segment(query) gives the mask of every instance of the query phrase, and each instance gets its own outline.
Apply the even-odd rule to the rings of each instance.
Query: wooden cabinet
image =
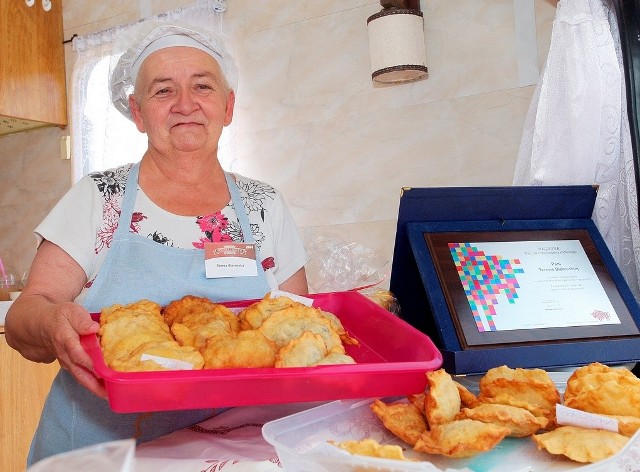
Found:
[[[0,0],[0,134],[6,134],[37,127],[52,125],[67,126],[66,89],[62,13],[62,0],[50,0],[50,11],[45,11],[42,0],[34,0],[33,5],[28,7],[26,0]]]
[[[40,364],[31,362],[23,358],[20,354],[9,347],[5,339],[4,331],[0,327],[0,385],[0,471],[7,472],[23,472],[26,468],[26,460],[31,440],[37,426],[42,408],[54,377],[59,369],[59,363],[47,364]]]

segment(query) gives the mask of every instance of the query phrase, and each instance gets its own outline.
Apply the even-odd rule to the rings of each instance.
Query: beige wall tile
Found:
[[[252,0],[227,0],[227,6],[226,17],[229,30],[237,34],[247,34],[254,32],[292,24],[302,21],[334,13],[341,13],[365,5],[374,5],[376,9],[380,11],[380,2],[375,0],[299,0],[295,1],[285,0],[273,0],[256,2]]]
[[[504,41],[505,37],[515,37],[513,3],[509,1],[476,2],[469,0],[463,2],[458,11],[445,2],[433,2],[425,15],[429,79],[409,84],[378,87],[371,82],[366,17],[378,9],[374,4],[254,33],[237,38],[236,59],[241,72],[237,106],[238,120],[244,130],[256,130],[375,112],[392,108],[514,88],[519,85],[515,41]],[[460,33],[460,24],[464,24],[464,32]],[[456,16],[461,12],[465,13],[461,19]]]
[[[193,0],[140,0],[141,7],[140,8],[141,12],[144,12],[148,4],[148,8],[151,15],[157,15],[164,12],[176,9],[187,7],[193,4]]]
[[[380,111],[358,116],[348,116],[239,136],[234,169],[241,173],[255,175],[279,187],[287,197],[297,221],[303,226],[346,224],[396,217],[398,191],[405,186],[420,187],[458,185],[510,185],[515,164],[522,126],[533,88],[529,87]]]
[[[129,0],[118,0],[96,1],[88,2],[85,0],[64,0],[63,7],[63,22],[65,31],[85,25],[99,25],[108,24],[115,25],[118,18],[137,16],[139,12],[138,2]],[[105,27],[99,27],[89,31],[99,31]]]
[[[29,268],[36,250],[36,240],[32,231],[70,186],[70,161],[60,159],[60,137],[65,133],[57,128],[43,128],[35,130],[2,137],[0,143],[0,199],[0,256],[6,265],[20,274]]]
[[[463,186],[510,185],[523,123],[534,86],[519,87],[513,0],[431,0],[422,2],[429,73],[427,80],[392,86],[378,86],[371,82],[366,18],[381,9],[377,0],[264,0],[227,0],[226,25],[241,73],[234,122],[229,131],[233,141],[228,168],[269,182],[281,190],[304,234],[336,234],[348,241],[363,244],[391,259],[400,191],[403,186]],[[69,162],[59,160],[59,138],[69,130],[46,129],[0,138],[0,184],[6,189],[0,197],[0,255],[21,270],[29,264],[35,250],[32,230],[69,186]],[[194,0],[153,0],[93,2],[63,0],[65,39],[74,34],[87,34],[139,19],[142,13],[154,14],[192,4]],[[555,0],[535,0],[537,42],[540,65],[546,56],[556,4]],[[68,78],[75,56],[69,43],[65,48]]]

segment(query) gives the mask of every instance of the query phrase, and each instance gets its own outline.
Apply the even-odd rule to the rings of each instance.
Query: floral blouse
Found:
[[[39,238],[48,240],[63,248],[86,272],[89,286],[96,275],[109,249],[119,218],[122,199],[131,163],[114,169],[89,174],[72,187],[34,231]],[[304,266],[308,258],[297,228],[282,196],[274,187],[259,181],[234,174],[250,224],[252,233],[263,268],[280,284]],[[184,216],[172,214],[155,205],[138,186],[130,227],[130,231],[164,245],[182,248],[202,249],[205,242],[245,241],[232,201],[219,211],[205,215]]]

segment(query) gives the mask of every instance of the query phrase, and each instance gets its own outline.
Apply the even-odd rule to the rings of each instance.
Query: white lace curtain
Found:
[[[110,101],[108,85],[108,77],[112,66],[123,52],[122,45],[126,43],[127,35],[134,24],[128,24],[100,32],[74,38],[73,42],[76,58],[72,72],[71,111],[71,133],[73,178],[74,182],[90,172],[140,160],[147,146],[147,136],[140,133],[134,125],[117,111]],[[224,37],[222,12],[227,8],[224,0],[199,0],[192,6],[164,13],[152,18],[168,22],[180,20],[205,27]]]
[[[620,39],[614,10],[609,0],[559,0],[557,7],[547,61],[535,91],[526,120],[513,182],[514,185],[562,185],[595,184],[599,185],[593,219],[636,298],[640,299],[638,275],[640,259],[640,229],[638,225],[638,205],[634,169],[634,161],[627,112],[624,69],[620,48]]]

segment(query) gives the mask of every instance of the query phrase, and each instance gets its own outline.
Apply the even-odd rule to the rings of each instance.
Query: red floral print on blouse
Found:
[[[193,246],[199,249],[203,249],[206,242],[223,242],[232,241],[232,237],[225,232],[229,224],[228,219],[221,211],[204,216],[197,217],[196,222],[205,236],[200,238],[198,242],[193,242]]]
[[[143,220],[147,218],[143,213],[139,212],[133,212],[131,220],[130,227],[131,232],[135,233],[139,233],[140,231],[140,222]]]

